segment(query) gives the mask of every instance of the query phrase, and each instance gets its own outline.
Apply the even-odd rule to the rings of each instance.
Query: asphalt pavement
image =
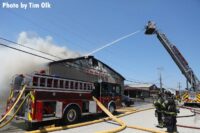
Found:
[[[156,127],[157,123],[157,119],[154,115],[154,108],[150,110],[136,113],[120,118],[122,120],[128,125],[131,126],[131,125],[144,127],[159,130],[166,131],[166,128],[161,129]],[[107,122],[103,122],[86,126],[75,128],[60,131],[52,132],[55,133],[92,133],[100,131],[108,130],[113,129],[119,126],[118,124],[112,121],[105,121]],[[14,120],[7,126],[1,129],[0,128],[0,132],[5,133],[12,133],[14,132],[21,133],[25,132],[24,123],[23,121],[15,120]],[[192,126],[200,127],[200,115],[196,114],[198,115],[192,117],[178,118],[177,121],[178,124]],[[152,107],[152,103],[140,101],[137,101],[133,107],[134,108],[139,109],[143,109]],[[178,127],[178,129],[179,133],[200,133],[200,130]],[[124,130],[120,132],[123,133],[128,133],[132,132],[137,133],[145,133],[145,131],[141,131],[133,129],[127,128]],[[186,109],[181,109],[179,114],[180,116],[193,114],[190,110]],[[98,116],[95,118],[90,118],[91,120],[100,118],[103,116]],[[83,118],[82,122],[87,121],[87,117],[86,117],[84,118]],[[0,108],[0,112],[1,114],[4,108]]]

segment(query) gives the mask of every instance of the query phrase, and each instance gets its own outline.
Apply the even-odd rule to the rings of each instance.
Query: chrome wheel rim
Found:
[[[68,113],[67,114],[67,118],[69,122],[73,122],[76,118],[76,111],[74,109],[70,109]]]

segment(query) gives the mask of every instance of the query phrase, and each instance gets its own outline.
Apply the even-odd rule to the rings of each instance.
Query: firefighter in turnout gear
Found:
[[[163,105],[164,101],[163,94],[161,92],[158,94],[158,98],[154,101],[154,105],[156,109],[155,112],[155,116],[156,116],[158,120],[158,124],[157,127],[163,128],[164,127],[163,116],[163,110],[164,112],[163,108],[164,110]]]
[[[164,122],[166,126],[167,130],[167,132],[171,133],[175,133],[177,132],[177,128],[176,124],[177,122],[176,117],[178,112],[179,114],[179,111],[177,109],[175,99],[173,95],[168,91],[167,93],[166,91],[166,99],[164,103],[163,102],[164,112]]]

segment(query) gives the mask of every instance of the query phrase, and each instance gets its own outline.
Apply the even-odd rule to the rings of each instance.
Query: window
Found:
[[[93,65],[94,67],[98,66],[98,61],[97,60],[93,60]]]
[[[107,92],[108,92],[108,84],[102,84],[102,91]]]
[[[112,92],[115,93],[116,93],[116,86],[113,86],[112,88]]]
[[[116,86],[116,93],[118,94],[122,93],[121,92],[120,86]]]

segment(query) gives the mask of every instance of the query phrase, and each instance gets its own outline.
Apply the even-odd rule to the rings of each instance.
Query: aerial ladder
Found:
[[[171,43],[168,39],[165,34],[160,32],[156,27],[156,25],[154,22],[150,21],[149,21],[145,28],[146,29],[145,32],[146,35],[151,35],[156,34],[157,37],[161,43],[170,55],[182,73],[185,77],[187,81],[187,83],[190,83],[190,88],[187,88],[188,92],[187,90],[183,95],[183,98],[182,98],[186,105],[187,104],[196,104],[196,103],[200,104],[200,82],[199,80],[192,69],[191,68],[186,60],[182,55],[176,46]]]

